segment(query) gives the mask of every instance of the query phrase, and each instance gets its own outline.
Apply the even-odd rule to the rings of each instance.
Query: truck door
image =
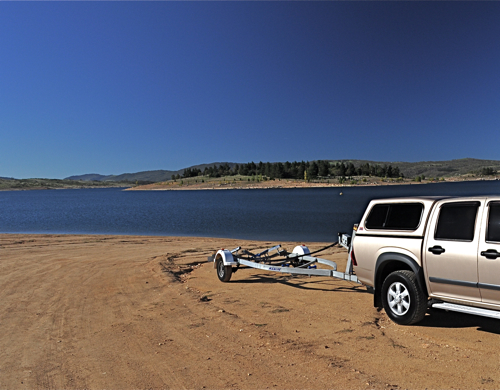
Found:
[[[500,304],[500,200],[496,200],[488,202],[482,224],[482,231],[479,246],[478,268],[479,276],[479,286],[483,302],[487,303]]]
[[[431,221],[424,245],[423,251],[430,292],[433,296],[472,300],[477,301],[481,300],[480,292],[478,286],[478,254],[479,228],[476,228],[476,223],[479,219],[479,211],[484,200],[475,200],[469,201],[441,201],[437,203],[431,217]]]

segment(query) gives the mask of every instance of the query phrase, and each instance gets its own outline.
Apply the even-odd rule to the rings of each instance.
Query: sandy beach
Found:
[[[126,236],[33,235],[1,234],[0,242],[0,389],[213,389],[232,388],[265,389],[349,389],[500,388],[498,348],[500,321],[433,310],[420,325],[406,327],[396,325],[372,306],[372,296],[356,284],[323,277],[293,277],[250,269],[240,269],[229,283],[220,283],[207,257],[215,249],[240,245],[246,248],[264,248],[276,243],[207,238]],[[326,251],[322,257],[337,261],[340,270],[345,268],[346,250],[335,248]],[[296,243],[281,243],[290,251]],[[321,248],[324,244],[309,244],[311,249]]]

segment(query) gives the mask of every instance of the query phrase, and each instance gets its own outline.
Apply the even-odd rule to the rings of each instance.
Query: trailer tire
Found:
[[[427,306],[427,297],[420,287],[414,272],[407,270],[397,270],[388,275],[383,283],[381,290],[383,306],[387,314],[391,320],[400,325],[407,325],[414,324],[422,320],[426,314]]]
[[[231,278],[232,274],[232,266],[228,266],[224,265],[224,263],[221,257],[219,257],[216,261],[216,268],[218,277],[220,281],[225,282],[229,282]]]

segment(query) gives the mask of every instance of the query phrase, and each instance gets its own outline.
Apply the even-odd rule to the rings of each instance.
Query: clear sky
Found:
[[[379,161],[416,161],[466,158],[500,159],[500,2],[227,2],[0,2],[0,176],[22,178],[37,177],[60,178],[83,173],[116,174],[160,169],[175,170],[198,164],[220,161],[243,162],[331,159],[363,159]]]

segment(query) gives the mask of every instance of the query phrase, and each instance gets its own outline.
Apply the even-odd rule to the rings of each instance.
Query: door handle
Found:
[[[500,257],[500,253],[493,249],[487,249],[489,250],[480,252],[481,256],[483,256],[487,258],[488,259],[495,259],[498,257]]]
[[[436,244],[436,246],[428,248],[428,251],[431,252],[436,255],[439,255],[445,252],[445,249],[440,246],[437,246]]]

